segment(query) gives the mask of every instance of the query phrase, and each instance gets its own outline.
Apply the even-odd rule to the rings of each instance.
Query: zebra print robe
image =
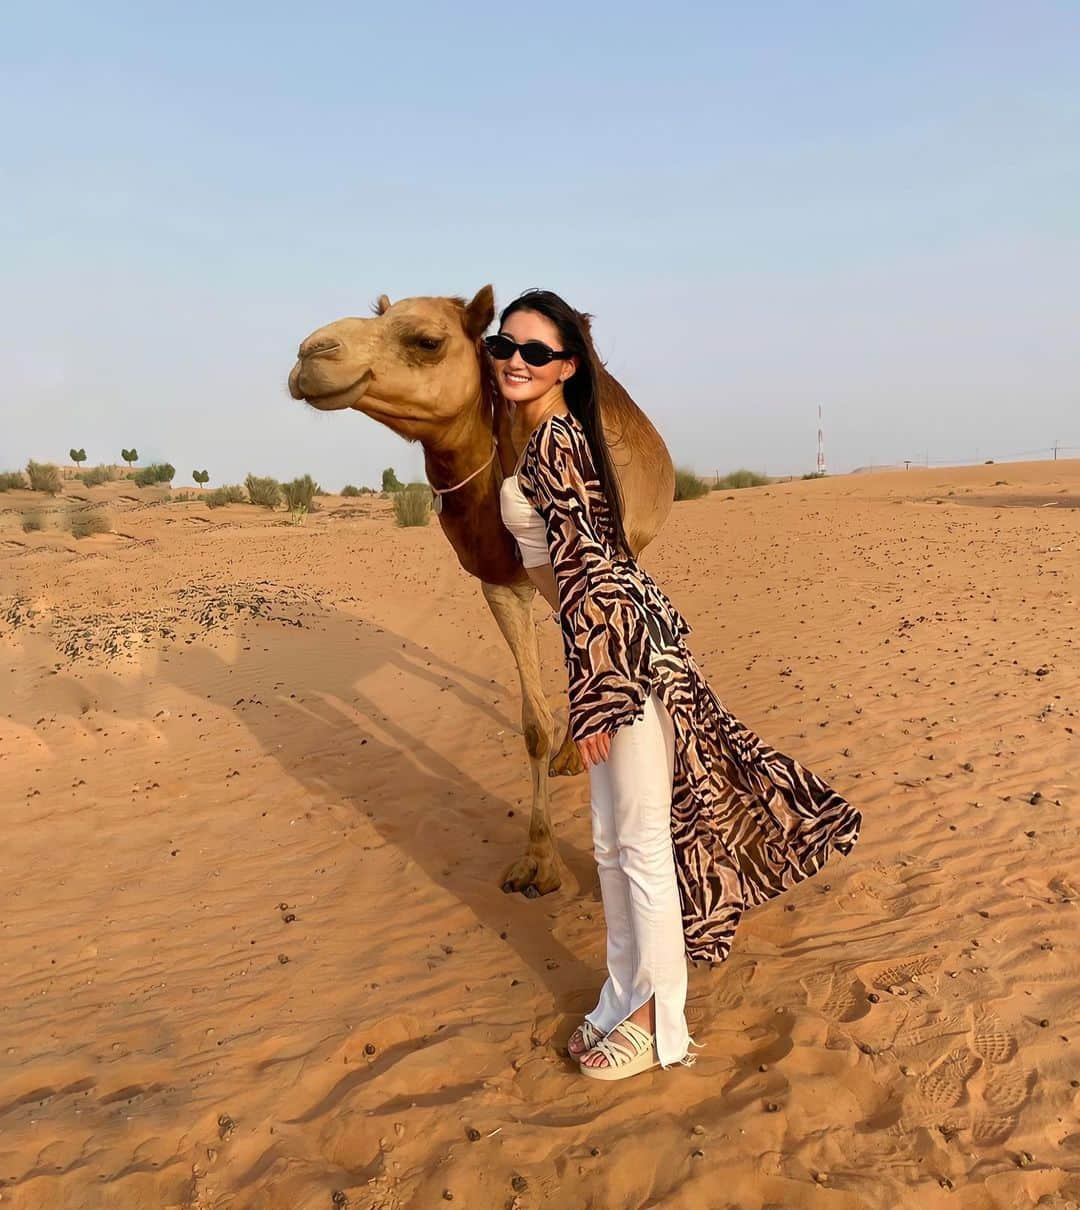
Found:
[[[543,517],[560,601],[560,622],[569,677],[570,732],[577,741],[642,718],[648,693],[654,688],[672,718],[676,745],[671,824],[686,950],[690,960],[720,963],[728,957],[742,912],[777,895],[817,872],[833,852],[848,855],[858,839],[862,815],[831,787],[792,757],[773,749],[731,714],[708,684],[683,640],[693,629],[644,569],[616,551],[611,513],[599,482],[584,429],[573,416],[554,414],[531,433],[517,475],[523,495]]]

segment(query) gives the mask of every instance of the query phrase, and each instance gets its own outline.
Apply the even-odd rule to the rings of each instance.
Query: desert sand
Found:
[[[732,957],[719,968],[691,970],[688,1010],[698,1063],[607,1085],[582,1079],[560,1048],[604,979],[604,935],[584,775],[555,782],[553,809],[566,868],[562,890],[538,900],[502,894],[498,875],[524,846],[529,791],[514,666],[475,583],[461,572],[438,528],[396,529],[385,499],[326,497],[302,525],[248,505],[213,510],[116,483],[78,493],[111,506],[115,532],[77,540],[52,528],[24,534],[18,514],[41,497],[0,495],[0,799],[3,805],[0,1026],[0,1205],[25,1210],[296,1210],[456,1206],[816,1210],[1080,1205],[1080,978],[1075,939],[1080,887],[1080,461],[888,472],[776,484],[680,503],[642,560],[694,626],[689,645],[726,704],[765,739],[826,777],[865,814],[856,851],[742,920]],[[543,602],[536,605],[551,701],[566,718],[560,637]]]

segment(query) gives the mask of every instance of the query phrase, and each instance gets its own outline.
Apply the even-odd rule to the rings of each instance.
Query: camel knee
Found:
[[[531,759],[539,759],[547,756],[551,749],[550,739],[547,729],[533,722],[525,725],[523,730],[527,751]]]

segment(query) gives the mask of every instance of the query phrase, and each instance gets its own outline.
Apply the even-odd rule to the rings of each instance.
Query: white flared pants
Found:
[[[596,1006],[586,1018],[606,1034],[655,995],[656,1045],[662,1067],[679,1062],[687,1055],[690,1038],[686,1021],[687,967],[670,823],[674,760],[674,731],[668,712],[655,692],[650,693],[642,719],[620,727],[612,737],[608,759],[589,767],[593,839],[607,930],[607,977]]]

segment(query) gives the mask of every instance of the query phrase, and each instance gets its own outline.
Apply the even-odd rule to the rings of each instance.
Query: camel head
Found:
[[[493,288],[487,284],[469,301],[454,297],[414,297],[391,303],[386,294],[380,297],[371,318],[343,318],[315,331],[300,344],[298,359],[289,376],[290,395],[321,411],[355,409],[382,423],[407,440],[433,440],[480,399],[483,365],[478,342],[494,317]]]

